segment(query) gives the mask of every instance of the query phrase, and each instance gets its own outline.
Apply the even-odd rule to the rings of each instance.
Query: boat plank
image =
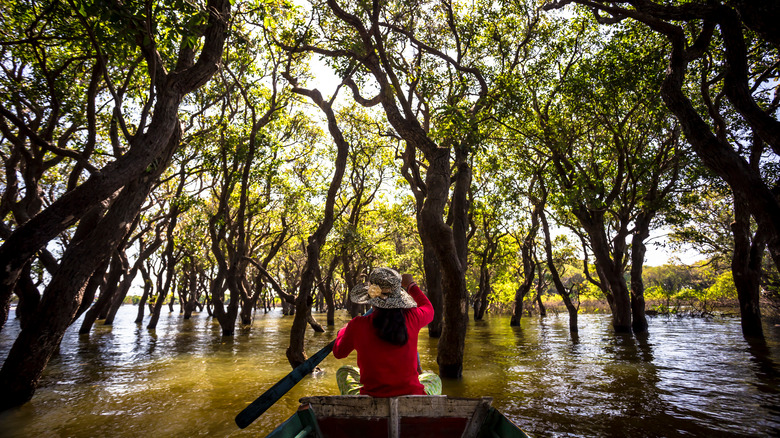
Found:
[[[503,415],[491,406],[492,398],[486,397],[469,399],[444,396],[403,396],[391,398],[374,398],[367,396],[315,396],[301,398],[301,407],[294,417],[287,421],[269,436],[276,438],[294,437],[296,430],[303,435],[307,428],[323,438],[362,438],[366,437],[411,438],[435,437],[488,438],[496,437],[507,438],[527,438],[526,434]]]
[[[442,396],[403,396],[391,398],[376,398],[361,395],[359,396],[321,396],[305,397],[300,399],[301,404],[311,404],[318,417],[390,417],[390,400],[396,399],[398,403],[398,416],[403,417],[424,417],[428,416],[445,417],[471,417],[480,405],[490,406],[493,398],[487,397],[473,399]]]

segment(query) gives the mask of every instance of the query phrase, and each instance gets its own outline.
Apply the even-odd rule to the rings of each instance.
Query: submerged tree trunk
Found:
[[[21,405],[32,397],[38,382],[50,358],[58,348],[62,337],[78,309],[87,283],[103,260],[116,249],[129,230],[130,225],[138,214],[148,194],[165,166],[161,166],[154,172],[144,174],[124,188],[94,230],[81,240],[71,243],[63,256],[60,266],[47,287],[35,319],[29,328],[20,333],[0,371],[0,387],[5,395],[0,403],[0,409]],[[167,164],[179,139],[179,134],[171,136],[167,150],[161,161]]]
[[[475,298],[473,306],[474,310],[474,321],[481,321],[484,317],[486,310],[488,296],[491,290],[490,280],[490,274],[484,260],[480,268],[480,275],[477,295]]]
[[[569,316],[569,327],[571,333],[578,333],[578,307],[573,304],[569,290],[563,284],[553,258],[552,246],[549,228],[544,211],[540,211],[540,218],[545,238],[545,250],[548,268],[550,272],[553,282],[567,309]]]
[[[334,297],[335,293],[333,289],[333,276],[338,262],[338,258],[334,256],[328,269],[327,276],[324,286],[324,292],[327,307],[326,322],[327,326],[335,326],[335,301]]]
[[[765,238],[763,233],[760,229],[753,238],[751,243],[750,215],[747,209],[746,202],[739,194],[734,193],[734,221],[731,225],[734,237],[734,250],[731,266],[740,306],[741,324],[743,335],[747,339],[764,338],[759,300],[760,289],[761,267],[765,245]]]
[[[111,260],[109,274],[98,298],[94,305],[86,312],[78,334],[85,334],[89,333],[96,320],[99,319],[100,314],[104,312],[111,304],[111,302],[117,290],[118,284],[123,273],[123,268],[121,259],[116,252]]]
[[[151,293],[153,286],[149,273],[145,266],[142,264],[139,268],[142,274],[142,277],[144,281],[144,286],[143,293],[138,303],[138,309],[136,318],[134,322],[137,324],[141,324],[143,322],[145,307],[148,299]]]
[[[616,333],[630,333],[632,329],[632,310],[630,294],[624,277],[623,258],[625,254],[625,237],[617,236],[611,240],[615,245],[612,245],[606,235],[603,213],[602,211],[587,211],[582,207],[575,213],[588,235],[595,258],[598,272],[603,282],[612,298],[610,302],[612,310],[612,324]]]
[[[308,239],[306,249],[307,261],[301,276],[301,283],[295,305],[295,314],[290,335],[290,343],[286,352],[289,363],[294,368],[304,362],[307,358],[304,349],[304,339],[306,324],[310,322],[311,315],[312,295],[315,279],[315,274],[319,267],[320,250],[335,221],[334,210],[337,195],[344,176],[350,146],[343,136],[342,132],[337,123],[335,115],[330,103],[325,101],[318,90],[309,90],[298,87],[295,79],[287,75],[286,77],[293,87],[293,92],[306,96],[319,106],[327,118],[329,131],[337,147],[337,153],[334,165],[334,173],[327,193],[323,217],[317,228]]]
[[[544,207],[543,203],[539,202],[535,202],[531,217],[531,225],[521,244],[521,255],[523,267],[523,282],[518,288],[515,294],[515,303],[513,313],[510,322],[510,326],[520,326],[523,309],[523,302],[525,297],[532,287],[536,269],[535,258],[535,241],[539,227],[539,215]],[[540,313],[544,307],[540,305]]]
[[[537,277],[537,287],[536,291],[535,300],[539,308],[539,312],[541,317],[546,317],[547,313],[546,308],[543,302],[542,297],[544,290],[545,284],[544,280],[543,271],[541,264],[538,264],[537,269],[539,271]]]
[[[648,324],[645,312],[644,285],[642,278],[643,267],[646,250],[645,240],[649,237],[649,228],[651,218],[649,214],[640,214],[636,221],[635,228],[637,229],[632,236],[631,266],[630,273],[631,291],[632,327],[634,333],[644,333],[648,331]]]
[[[438,345],[437,361],[440,376],[451,378],[460,378],[462,374],[463,359],[465,347],[465,336],[468,323],[468,295],[465,278],[465,229],[454,231],[455,226],[462,221],[457,219],[466,215],[465,194],[462,190],[467,191],[465,179],[470,182],[470,170],[467,163],[463,162],[457,171],[469,173],[463,180],[457,181],[451,208],[455,210],[453,214],[456,219],[451,227],[444,222],[444,211],[448,198],[450,183],[450,150],[437,148],[429,151],[429,167],[426,176],[426,183],[428,194],[420,214],[426,237],[422,244],[432,246],[441,267],[442,277],[442,289],[444,293],[443,328]],[[460,197],[464,198],[458,204],[454,201]]]
[[[18,302],[16,310],[16,316],[20,323],[20,327],[23,329],[27,326],[28,321],[32,319],[34,315],[41,298],[39,290],[33,282],[31,276],[31,261],[22,270],[16,289],[16,293],[18,297]],[[7,314],[3,317],[7,318]]]
[[[430,245],[423,244],[423,266],[425,273],[425,283],[427,295],[434,309],[434,319],[428,326],[428,333],[430,338],[440,338],[442,333],[443,321],[443,305],[444,299],[442,289],[442,273],[438,259],[433,249]],[[424,243],[427,240],[422,235],[426,232],[419,228],[419,233]]]
[[[528,277],[526,277],[521,285],[517,289],[515,293],[515,303],[513,308],[513,312],[510,321],[510,326],[517,327],[521,325],[522,314],[523,310],[523,303],[525,298],[531,287],[533,281],[533,277],[530,277],[530,282]]]

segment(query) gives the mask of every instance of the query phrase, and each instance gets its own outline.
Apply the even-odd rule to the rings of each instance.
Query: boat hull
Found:
[[[286,438],[310,436],[323,438],[406,437],[481,437],[526,438],[526,434],[492,406],[492,398],[457,398],[445,396],[406,396],[387,398],[374,398],[367,396],[323,396],[301,398],[299,411],[270,434],[269,438]]]

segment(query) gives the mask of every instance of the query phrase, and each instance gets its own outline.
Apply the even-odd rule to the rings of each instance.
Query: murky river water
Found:
[[[607,315],[580,315],[580,336],[571,338],[566,317],[524,318],[521,329],[510,328],[508,317],[492,317],[469,326],[463,380],[444,382],[444,394],[459,396],[493,396],[493,405],[533,436],[635,437],[640,436],[780,436],[780,327],[766,326],[767,345],[750,345],[741,337],[739,319],[683,319],[660,317],[650,319],[650,335],[644,339],[613,335]],[[296,410],[298,397],[336,393],[335,368],[355,361],[354,355],[342,362],[330,356],[321,364],[322,372],[303,381],[247,429],[239,430],[232,421],[237,413],[290,370],[284,355],[292,319],[274,312],[256,317],[253,329],[222,340],[218,325],[203,313],[185,322],[178,313],[163,314],[155,334],[133,324],[136,307],[124,306],[113,327],[99,326],[88,336],[77,335],[78,322],[65,334],[60,354],[52,360],[32,401],[19,409],[0,414],[0,437],[108,437],[263,436]],[[310,355],[328,343],[349,316],[339,312],[336,326],[321,334],[309,333],[308,348]],[[423,330],[419,345],[423,368],[435,371],[436,343]],[[16,321],[10,321],[0,334],[0,359],[5,357],[19,329]]]

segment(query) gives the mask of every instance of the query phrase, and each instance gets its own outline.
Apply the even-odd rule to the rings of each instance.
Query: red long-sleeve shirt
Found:
[[[353,350],[357,350],[357,364],[360,370],[361,394],[377,397],[391,397],[403,395],[425,395],[424,389],[418,378],[417,367],[417,350],[418,336],[420,329],[432,321],[434,314],[433,306],[419,287],[413,282],[408,291],[419,307],[403,310],[409,339],[405,345],[397,346],[382,340],[378,337],[372,323],[375,313],[354,318],[338,333],[333,350],[333,356],[340,359],[348,356]]]

